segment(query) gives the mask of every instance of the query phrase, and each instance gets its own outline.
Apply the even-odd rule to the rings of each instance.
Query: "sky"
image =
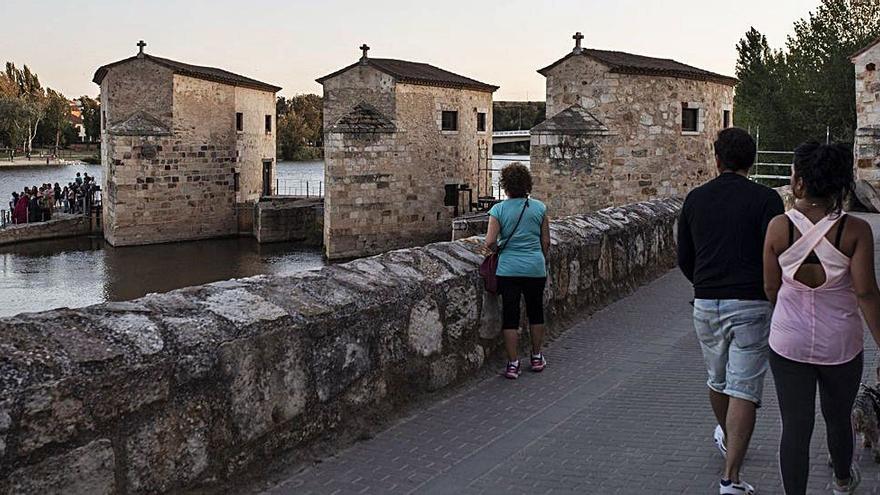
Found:
[[[370,45],[370,56],[428,63],[480,81],[501,86],[494,100],[544,100],[545,80],[535,71],[563,57],[573,46],[572,34],[578,30],[585,35],[584,46],[668,58],[727,75],[734,75],[737,42],[752,25],[766,35],[771,46],[782,48],[794,22],[816,8],[820,0],[450,0],[429,2],[412,0],[234,0],[0,0],[0,17],[5,19],[0,37],[0,62],[9,61],[28,66],[40,76],[42,83],[71,97],[98,94],[98,87],[90,80],[98,67],[136,54],[138,40],[145,40],[147,53],[193,64],[217,67],[283,87],[281,95],[322,92],[315,79],[357,61],[361,43]]]

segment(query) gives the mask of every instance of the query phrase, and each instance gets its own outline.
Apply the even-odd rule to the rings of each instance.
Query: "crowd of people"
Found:
[[[9,209],[12,213],[11,218],[12,223],[19,224],[41,222],[50,220],[54,212],[59,211],[65,213],[82,214],[90,210],[95,192],[100,190],[93,177],[86,174],[77,173],[75,179],[62,188],[57,181],[54,185],[47,183],[40,186],[27,187],[21,192],[13,192],[9,205]]]
[[[852,150],[833,144],[804,143],[795,149],[791,180],[794,207],[786,211],[780,194],[747,178],[756,156],[756,143],[746,131],[731,127],[720,132],[714,145],[718,176],[687,195],[678,224],[678,265],[694,287],[693,314],[694,327],[708,374],[708,399],[717,422],[712,439],[726,462],[718,486],[719,494],[755,495],[756,489],[743,479],[741,471],[762,399],[766,371],[772,371],[782,426],[779,442],[779,466],[786,495],[806,495],[810,465],[810,444],[814,426],[817,389],[827,430],[827,448],[835,495],[853,494],[862,479],[854,459],[854,434],[852,416],[864,369],[863,319],[876,343],[880,346],[880,295],[874,271],[874,238],[868,222],[843,212],[844,200],[854,187]],[[547,206],[530,196],[532,181],[528,168],[514,164],[502,170],[501,183],[509,198],[491,208],[481,273],[489,290],[501,294],[503,318],[502,328],[508,360],[503,376],[516,380],[521,374],[518,339],[522,299],[525,303],[531,343],[530,370],[539,373],[548,365],[542,351],[544,334],[543,295],[547,275],[545,257],[550,244]]]

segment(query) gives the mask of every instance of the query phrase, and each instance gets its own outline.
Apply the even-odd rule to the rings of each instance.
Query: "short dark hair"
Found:
[[[508,197],[513,198],[520,198],[525,197],[531,192],[532,186],[532,178],[529,169],[518,161],[507,166],[501,171],[500,184],[505,191]]]
[[[845,198],[854,189],[853,155],[851,148],[838,144],[822,144],[813,141],[800,144],[795,150],[793,165],[796,176],[802,179],[808,196],[815,199],[826,199],[830,200],[828,213],[838,213],[842,210]]]
[[[754,165],[757,148],[755,141],[746,131],[740,128],[732,127],[720,131],[714,144],[714,148],[715,154],[723,168],[733,171],[748,170]]]

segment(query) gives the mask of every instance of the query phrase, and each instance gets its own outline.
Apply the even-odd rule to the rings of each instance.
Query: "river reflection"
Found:
[[[152,292],[161,292],[221,280],[264,274],[287,274],[323,266],[320,250],[287,243],[259,245],[253,238],[233,238],[158,245],[114,248],[96,236],[75,238],[22,244],[0,248],[0,316],[9,316],[24,312],[40,311],[60,307],[80,307],[107,301],[130,300]]]

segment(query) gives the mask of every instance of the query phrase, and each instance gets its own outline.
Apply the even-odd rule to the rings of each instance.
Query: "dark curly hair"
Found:
[[[816,199],[827,199],[831,200],[827,213],[838,213],[842,210],[846,196],[853,190],[854,184],[853,159],[852,151],[846,147],[838,144],[831,144],[825,145],[812,141],[801,144],[795,149],[793,166],[796,175],[803,180],[807,195]]]
[[[521,163],[516,162],[507,166],[501,171],[500,184],[509,198],[520,198],[528,196],[531,192],[532,188],[532,178],[529,169]]]

